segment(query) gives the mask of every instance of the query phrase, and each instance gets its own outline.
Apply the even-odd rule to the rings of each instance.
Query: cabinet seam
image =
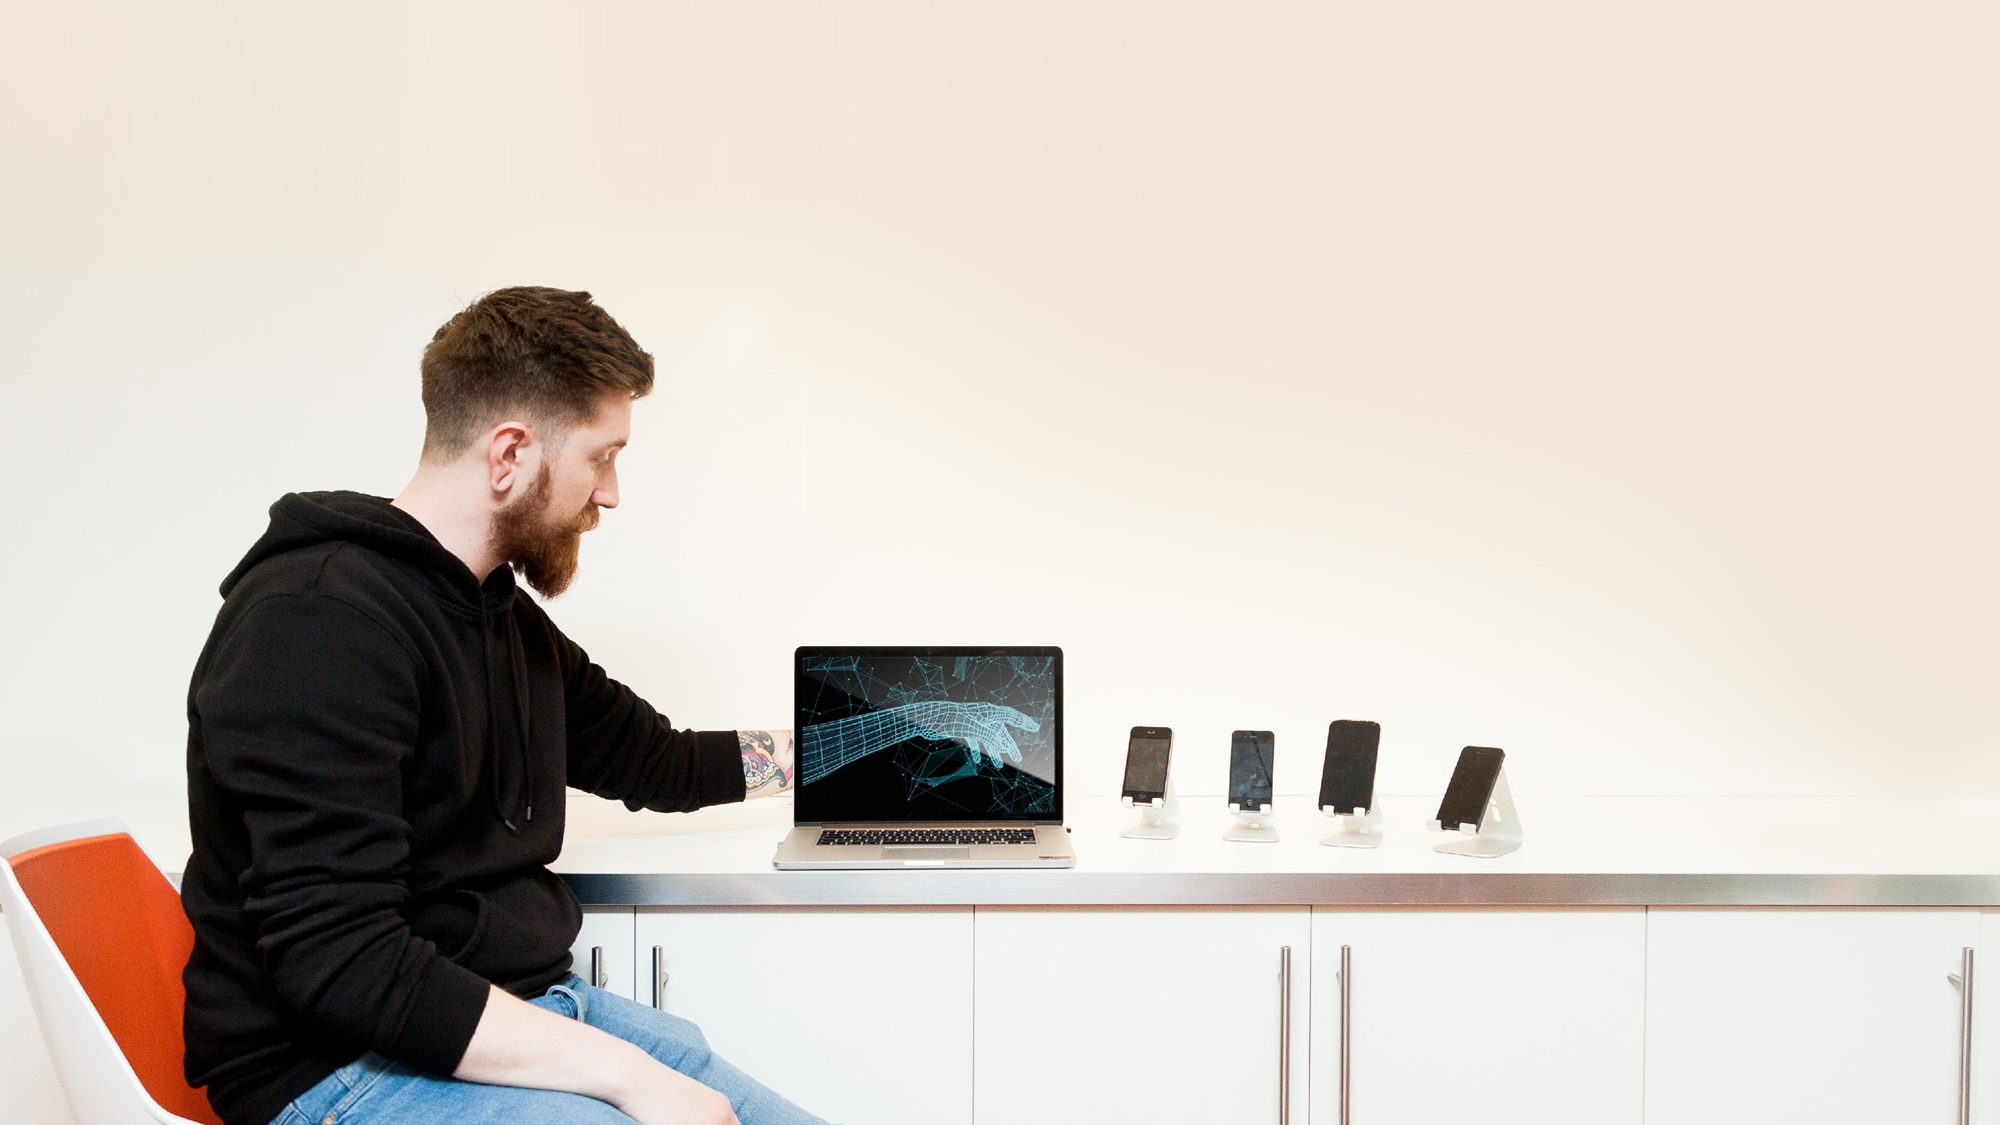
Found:
[[[968,1085],[969,1097],[967,1122],[977,1125],[976,1100],[977,1071],[979,1058],[977,1044],[978,1036],[977,1013],[978,980],[977,921],[979,909],[975,904],[971,911],[970,923],[973,927],[971,935],[971,951],[972,955],[970,989],[971,1032],[970,1036],[971,1054],[969,1061],[969,1078]]]

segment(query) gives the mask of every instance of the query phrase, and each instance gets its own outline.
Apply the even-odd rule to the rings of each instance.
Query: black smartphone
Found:
[[[1168,777],[1172,732],[1169,727],[1131,727],[1121,796],[1131,799],[1134,804],[1145,805],[1156,799],[1164,799]]]
[[[1228,798],[1232,811],[1256,812],[1265,811],[1272,802],[1274,732],[1237,730],[1232,733],[1232,741]]]
[[[1503,750],[1489,747],[1467,746],[1462,750],[1435,819],[1444,830],[1455,830],[1466,824],[1477,826],[1483,822],[1505,755]]]
[[[1380,740],[1381,725],[1373,721],[1337,720],[1329,724],[1324,763],[1318,802],[1321,808],[1337,814],[1351,815],[1374,807],[1373,792]]]

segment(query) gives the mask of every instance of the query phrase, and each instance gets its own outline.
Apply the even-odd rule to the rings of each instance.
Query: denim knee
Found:
[[[691,1021],[660,1009],[656,1015],[660,1028],[648,1052],[657,1060],[675,1070],[687,1073],[705,1069],[711,1058],[711,1048],[699,1026]]]

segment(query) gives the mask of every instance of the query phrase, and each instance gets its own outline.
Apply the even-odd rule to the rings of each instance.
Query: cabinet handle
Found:
[[[653,1007],[663,1010],[664,991],[667,980],[664,964],[664,950],[662,945],[655,945],[652,949],[652,983]]]
[[[1340,950],[1339,987],[1339,1024],[1338,1125],[1350,1125],[1351,1068],[1351,945],[1343,945]]]
[[[1971,1043],[1973,1023],[1973,991],[1974,947],[1962,947],[1962,964],[1960,973],[1948,974],[1948,978],[1960,991],[1960,1005],[1961,1027],[1959,1050],[1960,1075],[1957,1122],[1961,1125],[1970,1125],[1972,1060]]]
[[[1279,1052],[1279,1125],[1289,1125],[1289,1090],[1292,973],[1291,946],[1281,946],[1281,984]]]
[[[609,983],[604,967],[603,948],[599,946],[593,946],[591,950],[590,963],[590,977],[589,982],[593,987],[604,988]]]

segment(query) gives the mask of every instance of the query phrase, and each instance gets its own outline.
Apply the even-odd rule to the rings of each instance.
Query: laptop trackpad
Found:
[[[909,861],[937,861],[970,859],[970,847],[941,847],[895,846],[891,845],[882,847],[883,858],[887,859]]]

